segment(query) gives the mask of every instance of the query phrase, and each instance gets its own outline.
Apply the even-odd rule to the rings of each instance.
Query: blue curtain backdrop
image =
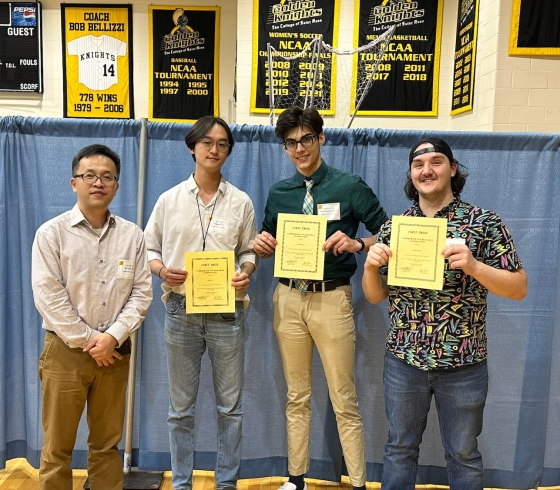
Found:
[[[560,178],[560,135],[450,132],[444,134],[460,162],[466,165],[470,174],[462,197],[471,203],[497,211],[509,227],[529,278],[529,295],[520,303],[491,296],[488,319],[490,388],[480,444],[485,463],[485,487],[530,488],[560,484],[560,379],[553,374],[560,372],[558,322],[558,262]],[[0,466],[13,457],[24,457],[37,467],[42,438],[40,422],[41,398],[36,366],[44,337],[32,298],[30,284],[30,250],[36,228],[43,222],[71,207],[76,201],[69,184],[71,158],[81,147],[96,142],[107,144],[122,156],[121,186],[111,210],[136,222],[140,121],[92,121],[6,117],[0,120]],[[272,323],[272,293],[276,283],[272,273],[272,261],[262,261],[250,287],[251,303],[246,318],[246,344],[242,478],[287,474],[284,409],[286,388]],[[322,155],[329,165],[360,175],[375,191],[388,215],[399,214],[409,206],[403,191],[410,147],[423,136],[443,134],[416,131],[327,129]],[[168,397],[160,281],[154,278],[155,301],[139,334],[133,463],[143,469],[169,470],[170,462],[166,421]],[[365,426],[369,481],[379,481],[387,429],[382,392],[382,362],[388,321],[385,303],[373,306],[365,302],[360,285],[363,256],[359,256],[360,267],[353,281],[354,307],[357,329],[356,376],[360,406]],[[294,168],[269,126],[232,126],[236,145],[223,170],[226,179],[251,195],[260,224],[270,185],[293,174]],[[195,165],[183,141],[189,125],[148,123],[144,224],[159,194],[188,177]],[[319,357],[314,359],[314,385],[310,477],[337,481],[344,470],[340,446]],[[216,420],[208,360],[205,356],[196,414],[196,468],[213,470],[216,442]],[[418,483],[447,484],[446,473],[436,413],[432,409],[421,449]],[[85,467],[87,427],[81,425],[75,450],[74,467]]]

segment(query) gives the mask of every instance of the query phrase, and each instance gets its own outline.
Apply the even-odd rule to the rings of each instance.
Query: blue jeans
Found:
[[[439,418],[440,430],[446,458],[449,484],[451,490],[483,490],[483,468],[482,457],[477,446],[477,438],[482,429],[484,407],[487,394],[488,382],[487,362],[483,361],[475,365],[457,368],[422,371],[398,359],[392,354],[386,351],[384,369],[384,390],[386,413],[389,423],[389,434],[384,453],[382,483],[382,490],[414,490],[418,463],[419,447],[426,426],[432,395],[434,395]]]
[[[195,404],[197,396],[202,355],[207,347],[212,366],[213,383],[217,406],[218,441],[215,474],[217,490],[236,487],[240,464],[242,421],[241,397],[244,357],[243,342],[244,334],[242,302],[236,302],[236,314],[185,314],[185,297],[172,292],[166,305],[165,336],[167,349],[170,402],[167,422],[169,427],[172,471],[172,482],[174,490],[192,490],[194,424]]]

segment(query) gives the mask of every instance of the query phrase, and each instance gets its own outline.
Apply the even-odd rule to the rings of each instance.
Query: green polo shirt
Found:
[[[355,237],[360,222],[364,223],[367,230],[372,234],[376,234],[384,222],[388,219],[376,196],[368,185],[358,176],[340,171],[329,166],[323,161],[311,178],[315,183],[313,187],[314,205],[313,214],[317,215],[317,204],[340,203],[340,220],[331,220],[327,222],[327,238],[339,230],[351,238]],[[278,213],[303,214],[302,207],[306,191],[304,180],[305,176],[297,172],[293,177],[280,181],[271,187],[268,196],[262,230],[267,232],[276,237]],[[325,255],[324,279],[349,278],[355,273],[357,266],[354,254],[346,252],[335,256],[331,249]]]

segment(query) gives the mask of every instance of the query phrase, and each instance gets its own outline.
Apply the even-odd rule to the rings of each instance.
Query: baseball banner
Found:
[[[132,23],[132,5],[101,5],[67,4],[61,4],[64,76],[64,117],[101,118],[133,118]]]
[[[560,30],[559,26],[560,16],[560,2],[556,0],[513,0],[513,5],[509,51],[509,55],[550,56],[560,56]]]
[[[478,18],[479,4],[479,0],[460,0],[457,21],[457,25],[455,47],[455,58],[452,105],[451,115],[459,114],[473,109],[474,84],[475,76],[475,63],[477,47]]]
[[[43,93],[42,33],[41,3],[0,3],[0,91],[32,92]]]
[[[363,101],[356,115],[373,116],[378,115],[401,116],[436,116],[438,109],[438,94],[440,51],[443,8],[443,0],[356,0],[355,24],[359,26],[357,45],[362,46],[377,38],[393,25],[397,26],[390,43],[380,60],[377,54],[359,54],[358,56],[371,56],[371,76],[375,77],[372,87]],[[375,63],[377,65],[375,74],[373,71]]]
[[[276,96],[287,95],[286,91],[290,91],[296,101],[300,96],[302,107],[307,88],[311,81],[309,77],[309,58],[301,57],[291,61],[273,61],[269,67],[267,48],[268,43],[283,56],[294,56],[306,49],[314,38],[322,35],[325,43],[336,47],[338,30],[339,8],[339,0],[254,0],[253,57],[253,66],[251,96],[251,113],[268,113],[270,105],[269,99],[270,89],[274,90]],[[323,52],[321,57],[314,96],[316,103],[326,109],[320,110],[322,114],[334,114],[336,69],[334,65],[335,61],[330,52]],[[273,87],[269,86],[269,69],[273,72]]]
[[[149,19],[149,46],[150,74],[149,97],[149,119],[154,120],[174,122],[193,122],[203,116],[219,114],[219,79],[218,75],[219,57],[219,7],[197,7],[153,6],[149,5],[148,9]]]

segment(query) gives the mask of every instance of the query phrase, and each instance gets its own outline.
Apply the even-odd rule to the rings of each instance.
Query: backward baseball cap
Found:
[[[447,142],[442,139],[438,138],[425,138],[414,145],[409,154],[409,167],[413,160],[418,156],[425,153],[436,152],[441,153],[448,157],[451,163],[455,162],[452,150],[451,149]],[[431,144],[433,147],[428,147],[418,150],[416,149],[423,144]]]

